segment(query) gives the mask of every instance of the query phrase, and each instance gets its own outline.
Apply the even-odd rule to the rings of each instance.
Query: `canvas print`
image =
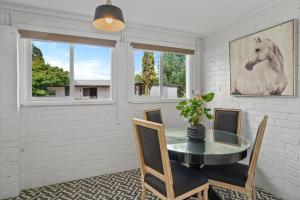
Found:
[[[230,82],[231,90],[231,95],[269,96],[275,95],[280,96],[295,96],[295,19],[282,24],[244,37],[230,42],[230,70],[231,78]]]

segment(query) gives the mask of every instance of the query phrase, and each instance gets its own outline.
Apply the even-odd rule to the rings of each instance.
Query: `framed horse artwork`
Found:
[[[230,74],[230,91],[231,95],[240,96],[295,96],[295,84],[296,74],[295,70],[296,62],[296,36],[295,32],[296,28],[296,20],[292,20],[275,26],[229,42]]]

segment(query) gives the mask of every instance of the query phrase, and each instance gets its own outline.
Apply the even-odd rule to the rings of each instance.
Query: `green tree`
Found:
[[[142,83],[143,82],[142,77],[140,74],[135,74],[135,83]]]
[[[40,49],[33,44],[32,47],[32,95],[35,96],[49,96],[53,94],[54,93],[49,90],[48,91],[48,87],[63,87],[69,83],[69,72],[63,70],[63,69],[56,66],[52,66],[49,64],[45,64],[44,58],[42,53]]]
[[[177,88],[178,97],[184,97],[186,90],[185,92],[186,84],[186,57],[187,56],[178,54],[170,53],[164,53],[163,56],[163,77],[164,85],[174,86],[178,87]]]
[[[145,85],[145,95],[149,96],[150,94],[151,88],[153,85],[156,79],[156,75],[154,67],[154,56],[153,52],[144,52],[144,54],[142,60],[142,74],[141,78]]]
[[[142,76],[139,74],[135,74],[135,83],[144,83],[143,79],[142,81]],[[156,73],[155,78],[153,82],[153,85],[159,85],[159,77],[157,75]]]
[[[44,66],[45,62],[43,56],[43,55],[40,49],[38,48],[33,44],[32,47],[32,65],[36,67],[40,66]]]

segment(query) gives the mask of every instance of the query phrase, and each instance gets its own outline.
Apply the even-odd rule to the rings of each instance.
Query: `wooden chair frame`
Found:
[[[229,111],[238,112],[238,123],[237,130],[237,134],[240,135],[241,129],[242,112],[242,110],[240,109],[224,108],[214,108],[213,122],[212,127],[214,130],[215,128],[215,117],[216,111]]]
[[[141,199],[144,200],[146,199],[146,190],[148,189],[160,198],[164,200],[182,200],[187,198],[195,194],[198,194],[198,199],[202,199],[207,200],[208,198],[208,193],[209,183],[203,185],[190,191],[179,196],[175,198],[173,186],[173,179],[171,169],[167,147],[164,130],[164,125],[162,124],[152,122],[144,120],[133,118],[132,120],[135,132],[135,141],[137,148],[137,153],[140,165],[141,173],[142,188],[142,192]],[[157,131],[162,161],[163,170],[163,174],[145,164],[142,149],[141,143],[138,130],[138,126],[142,126],[148,128],[153,129]],[[151,174],[165,183],[166,187],[167,196],[165,196],[145,182],[144,178],[147,173]]]
[[[213,180],[209,180],[209,184],[213,186],[215,186],[231,190],[237,191],[246,195],[246,199],[249,200],[256,200],[256,194],[254,180],[255,173],[258,157],[260,150],[267,122],[268,117],[266,116],[265,115],[259,126],[254,146],[252,157],[250,161],[250,163],[248,173],[248,177],[246,181],[245,187],[242,187],[222,182]]]
[[[143,111],[143,115],[145,120],[149,121],[149,120],[147,116],[148,111],[149,112],[158,111],[160,112],[161,119],[162,121],[162,125],[163,123],[162,113],[160,108],[154,108],[152,109],[147,109]]]

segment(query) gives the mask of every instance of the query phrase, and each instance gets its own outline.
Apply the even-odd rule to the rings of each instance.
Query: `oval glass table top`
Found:
[[[187,132],[186,128],[169,128],[165,130],[167,142],[167,146],[171,160],[172,158],[181,162],[187,162],[191,164],[199,165],[204,164],[228,164],[237,162],[243,159],[247,156],[247,151],[251,146],[253,144],[243,137],[236,134],[223,131],[216,130],[210,129],[206,129],[206,138],[202,141],[192,140],[187,137]]]

